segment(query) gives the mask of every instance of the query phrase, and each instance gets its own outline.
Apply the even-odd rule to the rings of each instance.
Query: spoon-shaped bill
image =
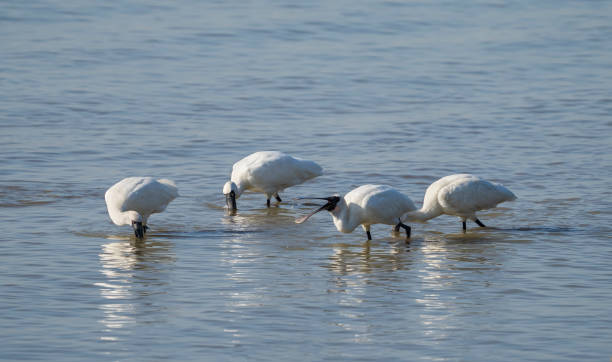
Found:
[[[340,197],[336,196],[331,196],[333,197],[321,198],[298,198],[301,199],[310,199],[325,200],[328,202],[322,206],[309,214],[295,219],[295,223],[300,224],[304,222],[310,218],[310,217],[319,212],[325,210],[331,211],[332,210],[336,207],[336,204],[340,201]]]
[[[326,209],[328,205],[329,204],[326,204],[322,206],[309,214],[295,219],[295,223],[300,224],[304,222],[310,218],[312,216],[317,213]]]

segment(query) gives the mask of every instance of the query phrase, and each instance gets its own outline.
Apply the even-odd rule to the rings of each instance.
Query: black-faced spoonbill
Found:
[[[462,226],[464,233],[466,230],[466,220],[470,219],[482,227],[486,227],[475,215],[476,211],[493,208],[500,203],[515,200],[516,196],[508,189],[500,184],[491,182],[470,174],[455,174],[441,178],[430,185],[427,189],[425,194],[422,209],[408,212],[401,217],[402,221],[425,221],[443,214],[458,216],[462,221]]]
[[[112,221],[117,225],[131,225],[137,238],[143,238],[147,228],[147,222],[150,214],[163,212],[168,204],[178,196],[178,189],[172,181],[163,179],[158,180],[148,177],[129,177],[120,181],[108,189],[105,194],[105,198],[109,215]]]
[[[315,198],[318,199],[327,200],[327,203],[308,215],[299,218],[294,221],[297,223],[302,223],[318,212],[325,210],[330,212],[337,230],[344,233],[351,233],[357,226],[361,225],[366,232],[369,241],[371,239],[370,226],[374,224],[381,224],[394,225],[396,233],[402,226],[406,231],[408,239],[412,230],[400,220],[400,216],[409,211],[416,210],[414,203],[408,197],[396,190],[388,186],[382,185],[364,185],[352,190],[343,197],[335,196],[324,198]]]
[[[261,151],[252,154],[235,163],[232,170],[230,181],[226,182],[223,188],[223,192],[226,197],[226,204],[232,210],[237,210],[236,201],[246,189],[255,192],[265,193],[267,200],[267,206],[270,207],[270,199],[273,195],[279,203],[282,201],[278,193],[286,188],[300,184],[315,177],[322,175],[322,168],[315,162],[292,157],[283,153],[274,151]]]

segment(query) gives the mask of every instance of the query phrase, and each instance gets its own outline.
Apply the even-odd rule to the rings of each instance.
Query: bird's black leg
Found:
[[[411,234],[411,227],[402,223],[400,218],[398,223],[395,227],[395,231],[398,232],[399,232],[400,227],[404,228],[406,230],[407,238],[410,238]]]
[[[466,221],[464,221],[466,220],[462,221],[462,226],[463,232],[466,232]]]
[[[276,194],[275,197],[278,202],[282,202],[282,200],[278,194]]]
[[[410,238],[411,234],[411,227],[400,222],[396,227],[396,230],[399,231],[399,227],[401,227],[405,229],[406,233],[406,237],[409,238]]]
[[[372,240],[371,234],[370,231],[366,231],[367,236],[368,240]]]
[[[481,227],[487,227],[477,218],[474,219],[474,220],[476,224],[480,226]]]
[[[269,197],[267,200],[267,207],[269,208],[271,204],[270,201]]]

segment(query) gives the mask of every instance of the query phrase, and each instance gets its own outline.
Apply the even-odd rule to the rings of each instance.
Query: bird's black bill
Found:
[[[134,227],[134,231],[136,238],[141,239],[145,238],[144,237],[145,232],[147,228],[145,225],[144,227],[142,222],[134,222],[133,220],[132,225],[133,229]]]
[[[305,216],[300,217],[296,219],[295,218],[295,223],[300,224],[304,222],[312,216],[317,213],[321,211],[326,209],[328,205],[326,204],[321,207],[317,209],[309,214]]]
[[[236,200],[235,193],[236,192],[232,191],[228,194],[226,194],[226,204],[229,209],[233,210],[237,210]]]
[[[332,196],[334,197],[320,198],[298,198],[301,199],[316,199],[329,201],[327,203],[309,214],[295,219],[295,223],[300,224],[304,222],[310,218],[310,217],[319,212],[325,210],[330,211],[334,210],[337,204],[340,200],[340,197],[336,196]]]

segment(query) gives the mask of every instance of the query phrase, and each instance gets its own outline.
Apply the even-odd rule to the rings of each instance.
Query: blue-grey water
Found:
[[[266,360],[608,361],[612,355],[612,146],[612,1],[284,1],[146,1],[0,1],[0,223],[0,358],[6,360],[209,360],[213,361]],[[467,171],[507,185],[519,199],[479,215],[488,228],[471,225],[463,235],[459,219],[445,215],[424,224],[414,224],[409,244],[384,225],[373,226],[371,243],[360,228],[349,234],[337,233],[328,214],[321,213],[299,226],[292,221],[313,208],[295,201],[298,196],[329,196],[368,183],[392,185],[420,204],[426,187],[440,176]],[[262,194],[244,194],[236,216],[226,213],[221,189],[235,161],[257,150],[280,150],[322,164],[325,175],[282,193],[284,202],[267,210]],[[115,182],[132,175],[170,178],[177,183],[181,196],[149,221],[151,228],[145,242],[135,242],[131,228],[113,226],[106,211],[103,192]]]

